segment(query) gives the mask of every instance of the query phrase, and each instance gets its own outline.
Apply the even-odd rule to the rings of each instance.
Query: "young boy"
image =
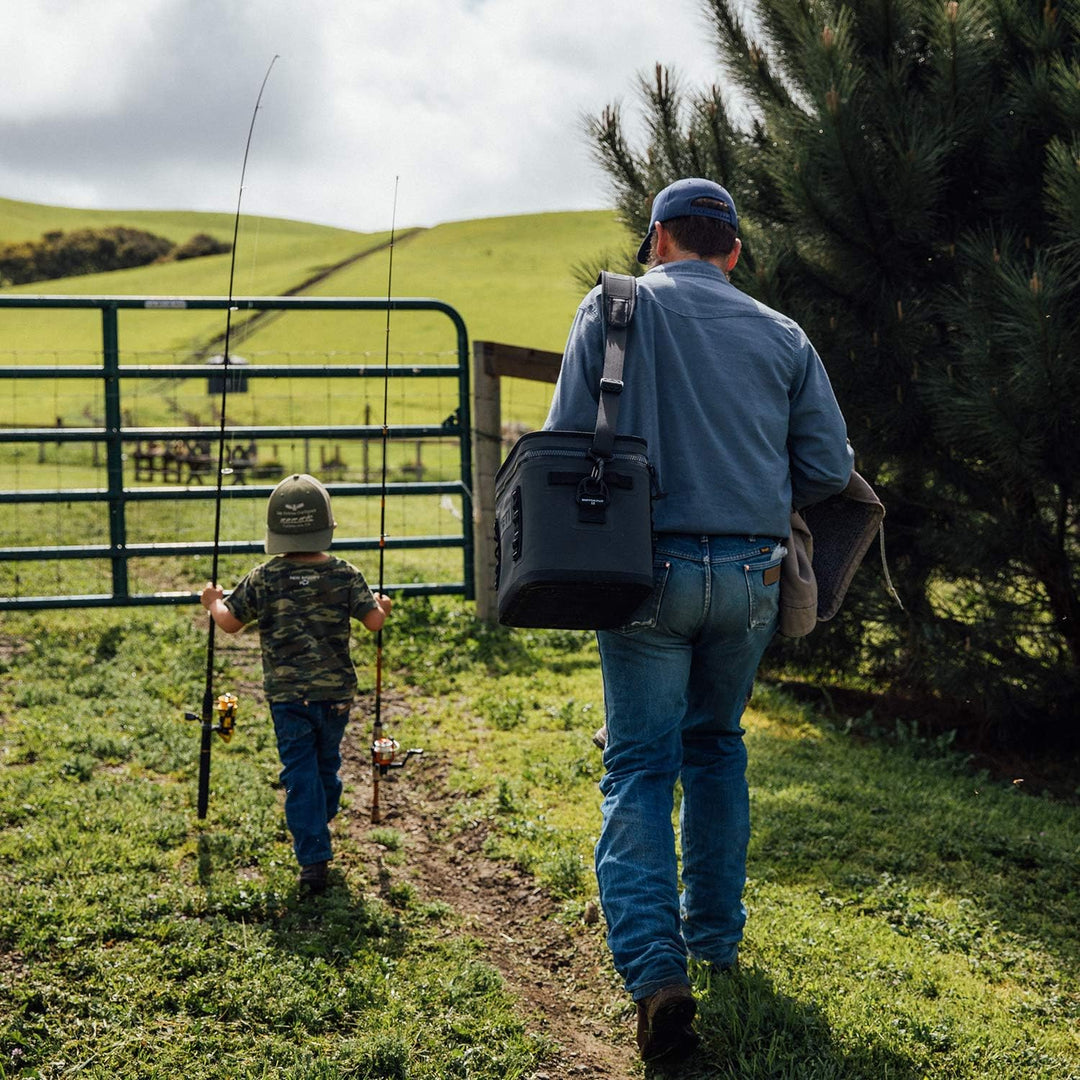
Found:
[[[247,623],[258,620],[265,691],[274,723],[286,794],[285,813],[300,868],[300,887],[313,894],[326,890],[327,864],[332,855],[328,824],[338,812],[342,783],[337,773],[341,763],[340,746],[357,683],[349,651],[351,618],[359,619],[368,631],[379,631],[392,607],[386,595],[374,596],[357,568],[327,553],[335,526],[328,490],[311,475],[297,474],[280,481],[268,500],[265,551],[274,557],[249,572],[227,598],[220,586],[207,583],[200,600],[222,631],[235,634]]]

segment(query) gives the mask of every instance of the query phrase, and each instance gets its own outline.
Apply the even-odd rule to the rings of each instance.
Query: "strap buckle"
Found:
[[[580,508],[604,508],[610,503],[610,493],[604,479],[606,459],[596,455],[590,454],[593,458],[594,464],[591,474],[582,478],[577,488],[576,501]]]

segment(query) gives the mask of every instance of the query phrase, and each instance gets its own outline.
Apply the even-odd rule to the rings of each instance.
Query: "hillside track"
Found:
[[[642,1075],[633,1043],[633,1006],[618,985],[604,941],[603,922],[569,924],[559,904],[528,875],[511,864],[484,856],[487,821],[458,811],[465,796],[449,787],[450,763],[446,755],[428,751],[401,772],[391,772],[379,791],[383,822],[378,827],[370,823],[370,717],[355,717],[344,742],[342,777],[358,811],[349,818],[350,835],[363,853],[364,872],[375,890],[385,897],[393,884],[409,883],[421,902],[442,901],[454,911],[458,923],[447,927],[447,934],[465,933],[482,943],[482,957],[500,973],[507,990],[519,1000],[528,1030],[550,1041],[557,1049],[529,1080],[577,1080],[591,1076],[619,1080]],[[404,861],[389,866],[385,848],[377,842],[376,828],[392,828],[403,836]],[[404,699],[383,701],[383,720],[392,731],[395,715],[403,715],[411,705]],[[357,711],[362,713],[371,703],[361,698]]]
[[[281,296],[298,296],[354,265],[388,250],[392,241],[386,240],[320,269],[296,285],[283,291]],[[285,316],[287,312],[279,310],[262,310],[252,313],[229,330],[230,348],[240,345],[246,339],[272,322]],[[226,335],[223,331],[204,341],[195,351],[197,355],[208,357],[224,346]],[[395,246],[405,243],[418,234],[427,231],[420,226],[401,230],[393,240]]]

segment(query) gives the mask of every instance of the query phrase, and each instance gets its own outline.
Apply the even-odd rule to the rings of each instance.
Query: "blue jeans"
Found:
[[[654,544],[654,590],[625,627],[598,633],[603,675],[608,742],[604,755],[602,829],[596,848],[597,875],[614,963],[636,1001],[669,984],[687,983],[687,953],[723,967],[734,963],[746,916],[742,901],[750,824],[745,750],[740,723],[760,660],[777,627],[779,596],[779,565],[785,549],[776,540],[741,537],[660,534]],[[683,782],[680,821],[683,891],[680,898],[672,812],[676,780]]]
[[[338,812],[343,784],[338,775],[341,762],[340,746],[352,702],[299,701],[270,704],[282,768],[280,778],[285,787],[285,813],[297,861],[302,866],[331,859],[332,853],[328,824]]]

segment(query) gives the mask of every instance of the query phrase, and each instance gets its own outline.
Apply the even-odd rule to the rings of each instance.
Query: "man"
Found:
[[[647,263],[628,337],[618,433],[645,437],[659,490],[654,507],[654,592],[622,629],[598,632],[604,687],[607,735],[601,833],[596,849],[596,870],[614,963],[637,1004],[639,1049],[645,1061],[675,1060],[692,1051],[698,1039],[691,1026],[696,1007],[687,972],[687,954],[722,971],[735,965],[746,915],[741,902],[750,819],[741,719],[763,651],[776,630],[782,539],[788,535],[790,511],[844,490],[853,467],[845,424],[819,357],[798,324],[741,293],[727,279],[740,257],[736,210],[729,192],[713,181],[690,177],[657,194],[638,260]],[[578,308],[545,428],[592,430],[605,348],[600,289],[593,289]],[[680,897],[672,814],[674,785],[681,778],[682,891]]]

